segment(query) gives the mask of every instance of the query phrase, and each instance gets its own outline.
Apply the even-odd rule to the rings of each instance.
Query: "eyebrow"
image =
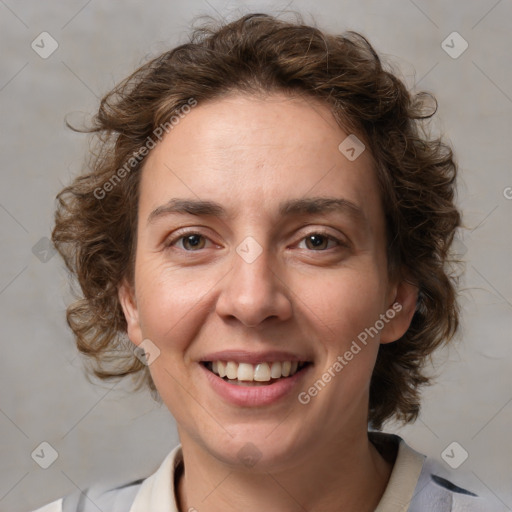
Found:
[[[325,214],[333,212],[340,212],[354,218],[354,220],[366,224],[367,222],[366,216],[361,208],[354,203],[344,198],[328,197],[312,197],[310,198],[304,198],[288,200],[280,204],[279,209],[279,213],[281,217],[297,216],[308,214]],[[212,201],[173,198],[165,204],[158,207],[152,211],[148,217],[147,224],[155,222],[159,218],[172,214],[186,214],[198,216],[212,216],[224,219],[228,217],[227,213],[223,206],[216,202]]]

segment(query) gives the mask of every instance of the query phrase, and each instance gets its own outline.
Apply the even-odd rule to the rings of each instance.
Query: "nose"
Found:
[[[287,287],[284,281],[284,276],[280,275],[279,266],[268,256],[268,251],[264,250],[254,261],[246,260],[236,252],[233,257],[233,268],[222,281],[220,293],[216,305],[216,311],[218,315],[226,319],[236,319],[247,327],[257,327],[270,319],[284,321],[292,317],[292,305],[289,298],[291,292]]]

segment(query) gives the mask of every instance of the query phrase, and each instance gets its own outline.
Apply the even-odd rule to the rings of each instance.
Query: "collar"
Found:
[[[407,511],[412,498],[425,461],[425,456],[420,454],[408,446],[403,439],[396,435],[379,432],[368,432],[369,438],[377,447],[392,446],[399,446],[396,458],[388,484],[375,512],[395,512],[399,510]],[[175,479],[177,472],[183,469],[183,456],[181,444],[173,449],[164,460],[157,471],[143,482],[130,509],[131,512],[178,512],[175,494]]]
[[[384,493],[375,512],[386,512],[407,511],[414,496],[416,487],[422,471],[426,457],[409,447],[402,438],[394,434],[390,434],[379,432],[369,432],[369,437],[379,450],[379,445],[398,445],[398,451],[389,481]]]

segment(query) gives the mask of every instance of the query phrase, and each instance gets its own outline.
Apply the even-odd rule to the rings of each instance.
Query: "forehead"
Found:
[[[348,135],[337,124],[328,106],[316,99],[306,96],[292,96],[276,93],[255,96],[232,93],[218,99],[201,103],[182,119],[178,125],[164,139],[153,152],[153,156],[163,153],[167,150],[175,151],[173,158],[176,163],[185,156],[178,146],[183,145],[191,148],[193,144],[198,151],[186,155],[187,162],[197,162],[200,168],[203,157],[211,151],[214,160],[210,163],[221,166],[224,162],[228,168],[234,163],[245,163],[253,166],[278,159],[282,168],[285,154],[291,166],[300,168],[310,164],[313,159],[320,165],[331,158],[333,153],[339,157],[338,145]],[[251,162],[244,162],[247,155],[251,156]]]
[[[352,161],[338,148],[350,134],[338,126],[328,106],[309,97],[293,97],[277,94],[256,97],[233,94],[217,100],[198,105],[175,126],[152,151],[145,163],[141,185],[141,212],[147,216],[156,208],[177,197],[212,200],[222,204],[227,214],[243,211],[250,215],[261,215],[266,208],[278,210],[284,199],[288,200],[309,197],[339,197],[358,205],[366,218],[381,216],[379,192],[371,155],[367,149]]]

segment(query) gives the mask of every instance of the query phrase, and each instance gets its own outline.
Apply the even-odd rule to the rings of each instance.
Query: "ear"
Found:
[[[388,320],[381,332],[380,342],[384,344],[393,342],[399,339],[405,334],[409,327],[416,309],[419,290],[417,286],[407,280],[402,280],[395,286],[385,315]]]
[[[139,314],[133,286],[124,278],[118,288],[118,296],[127,324],[127,333],[128,337],[135,345],[139,345],[142,342],[143,338],[139,320]]]

